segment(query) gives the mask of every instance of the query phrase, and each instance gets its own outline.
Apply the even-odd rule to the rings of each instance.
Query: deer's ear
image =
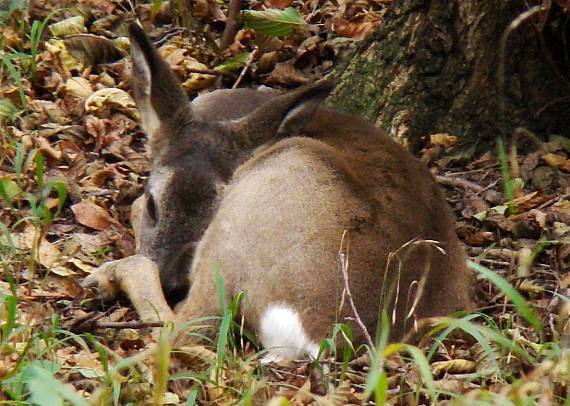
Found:
[[[189,105],[188,99],[178,80],[168,65],[160,56],[157,51],[138,24],[134,23],[129,26],[129,34],[131,45],[132,71],[131,78],[131,88],[140,113],[143,127],[151,141],[151,155],[152,153],[152,145],[156,143],[160,127],[176,119],[180,112],[187,109]],[[161,136],[168,136],[169,131],[165,131]]]
[[[318,83],[303,87],[291,92],[275,97],[251,113],[232,124],[233,130],[241,144],[245,146],[257,147],[273,139],[297,135],[304,127],[317,109],[334,87],[334,83],[330,81],[323,81]]]

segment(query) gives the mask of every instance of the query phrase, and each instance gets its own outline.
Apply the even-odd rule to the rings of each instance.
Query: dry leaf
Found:
[[[53,24],[49,25],[49,29],[54,37],[64,37],[76,34],[87,32],[87,28],[85,26],[85,20],[83,16],[74,16],[66,19]]]
[[[82,98],[86,98],[93,94],[93,90],[90,82],[86,79],[82,77],[74,77],[69,79],[68,79],[64,87],[64,91],[69,94],[76,97]]]
[[[433,145],[438,145],[442,146],[446,148],[452,146],[456,144],[458,140],[458,137],[447,133],[437,133],[439,134],[434,134],[430,135],[430,143]]]
[[[138,120],[138,113],[135,102],[129,94],[123,90],[116,88],[105,88],[97,91],[88,98],[85,103],[85,110],[92,113],[104,111],[110,109],[116,109],[124,112],[135,120]]]
[[[73,238],[73,242],[79,245],[81,252],[87,255],[83,260],[95,265],[99,265],[101,262],[89,257],[89,255],[107,246],[113,242],[113,236],[109,234],[111,233],[105,232],[95,234],[75,233]]]
[[[47,156],[59,162],[62,158],[62,151],[51,146],[50,142],[45,138],[41,136],[37,136],[34,140],[36,144],[40,151],[41,151]]]
[[[292,0],[265,0],[264,3],[274,8],[283,9],[288,7],[292,4]]]
[[[352,38],[356,40],[362,40],[378,26],[379,21],[366,21],[352,22],[340,17],[336,17],[332,19],[332,28],[335,33],[340,36],[348,37]]]
[[[567,159],[560,155],[552,153],[549,153],[542,156],[542,160],[548,164],[549,166],[557,168],[565,172],[570,173],[570,160]]]
[[[199,73],[190,73],[190,74],[187,80],[183,82],[182,86],[189,92],[194,91],[205,89],[212,86],[215,82],[217,76]],[[206,65],[201,63],[193,58],[186,58],[181,64],[182,68],[187,70],[198,69],[209,69]]]
[[[193,8],[192,13],[193,17],[200,19],[202,19],[208,16],[209,14],[209,1],[207,0],[194,0],[192,3]]]
[[[550,210],[554,221],[561,222],[570,225],[570,200],[566,199],[554,204]]]
[[[513,200],[513,203],[517,209],[518,212],[524,212],[537,207],[550,199],[550,197],[538,193],[538,190],[530,193],[523,196],[517,198]]]
[[[126,56],[126,52],[117,46],[115,42],[100,36],[89,34],[79,34],[65,38],[64,42],[70,54],[81,62],[86,66],[94,66],[99,64],[112,63]]]
[[[545,287],[534,282],[528,279],[522,279],[516,283],[516,287],[519,291],[530,294],[539,294],[545,292]],[[529,261],[519,254],[521,261]],[[524,276],[526,275],[522,275],[518,274],[518,276]],[[530,275],[529,271],[526,276]]]
[[[37,257],[39,263],[51,272],[61,276],[75,275],[75,272],[63,265],[67,260],[67,258],[63,257],[61,252],[57,246],[42,238],[39,242]],[[33,246],[33,242],[36,237],[37,230],[32,225],[28,225],[21,234],[15,235],[16,242],[20,249],[26,249],[31,250]]]
[[[97,230],[105,230],[110,226],[119,224],[105,209],[87,200],[83,200],[79,203],[71,206],[71,210],[72,210],[78,223]]]
[[[288,61],[282,62],[276,64],[274,69],[266,80],[266,83],[285,85],[287,86],[304,84],[308,82],[308,78],[300,71],[295,68],[293,61]]]
[[[89,274],[93,272],[96,268],[76,258],[71,258],[67,261],[72,264],[82,271]]]
[[[470,360],[462,359],[457,358],[445,361],[441,361],[432,363],[431,366],[434,374],[438,374],[443,372],[452,373],[468,373],[475,372],[476,368],[476,362]]]
[[[483,231],[475,227],[468,225],[463,225],[458,227],[456,231],[459,237],[466,243],[471,246],[486,246],[494,242],[495,242],[495,233],[488,231]]]
[[[72,76],[68,71],[75,70],[81,73],[84,69],[84,66],[82,62],[72,56],[67,49],[63,40],[55,39],[51,39],[45,42],[45,46],[48,51],[54,55],[54,56],[62,65],[60,69],[58,69],[59,73],[66,79]],[[61,68],[63,68],[63,72]]]

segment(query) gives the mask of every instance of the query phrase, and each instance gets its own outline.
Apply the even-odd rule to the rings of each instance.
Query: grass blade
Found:
[[[499,275],[485,267],[469,260],[469,267],[479,273],[499,288],[504,295],[515,305],[520,315],[538,332],[542,332],[543,328],[538,316],[534,310],[530,308],[526,301],[520,293],[505,279]]]

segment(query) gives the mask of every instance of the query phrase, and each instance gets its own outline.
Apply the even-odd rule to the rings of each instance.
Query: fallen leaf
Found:
[[[71,210],[72,210],[78,223],[97,230],[101,231],[106,229],[110,226],[120,224],[103,208],[96,204],[86,200],[83,200],[79,203],[71,206]]]
[[[61,150],[54,148],[48,140],[41,136],[37,136],[34,140],[36,144],[40,151],[41,151],[47,156],[59,162],[62,158],[62,154]]]
[[[110,228],[105,231],[97,234],[77,233],[74,234],[73,242],[77,244],[85,255],[82,259],[84,261],[88,261],[90,264],[99,265],[101,261],[91,257],[92,254],[113,243],[113,235],[107,232]]]
[[[308,82],[308,78],[300,71],[296,69],[292,60],[290,61],[281,62],[276,64],[274,69],[266,80],[266,83],[271,84],[277,84],[289,86],[295,85],[299,85],[304,84]]]
[[[489,209],[488,205],[482,197],[475,193],[468,191],[464,196],[463,202],[464,208],[461,213],[465,218],[471,218],[476,213],[484,212]]]
[[[75,275],[74,271],[64,265],[68,258],[64,257],[57,246],[42,238],[39,242],[37,253],[37,259],[41,265],[50,271],[60,276],[66,276]],[[31,224],[25,227],[23,232],[15,236],[19,249],[25,249],[32,250],[37,231]]]
[[[85,26],[85,21],[84,17],[79,15],[80,16],[74,16],[50,25],[49,24],[49,29],[53,36],[58,37],[64,37],[85,32],[87,32],[87,28]]]
[[[79,98],[86,98],[93,94],[93,90],[90,82],[86,79],[82,77],[74,77],[67,80],[64,87],[65,92]]]
[[[549,142],[545,145],[545,149],[550,152],[563,150],[570,154],[570,139],[564,136],[558,135],[549,135]]]
[[[551,197],[537,193],[539,191],[535,191],[530,193],[523,196],[517,198],[513,200],[513,204],[516,208],[518,212],[523,212],[535,208],[539,206],[543,203],[549,200]]]
[[[72,264],[82,271],[89,274],[93,272],[96,268],[76,258],[70,258],[68,262]]]
[[[271,7],[277,8],[279,9],[283,9],[290,6],[292,4],[292,0],[265,0],[264,3],[265,3]]]
[[[82,72],[84,68],[84,64],[70,54],[63,40],[53,38],[45,42],[46,49],[54,56],[58,62],[58,71],[66,80],[71,77],[70,71],[74,70],[78,72]]]
[[[552,215],[554,221],[561,222],[570,225],[570,201],[566,199],[557,203],[553,205],[550,211]]]
[[[552,153],[549,153],[541,156],[542,160],[550,166],[562,170],[562,171],[570,173],[570,160],[567,159],[560,155]]]
[[[430,135],[430,143],[433,145],[439,145],[444,147],[448,147],[452,146],[456,144],[458,140],[458,137],[447,133],[437,133],[439,134],[434,134]]]
[[[470,373],[475,371],[476,367],[476,362],[470,360],[462,359],[451,359],[453,360],[441,361],[432,363],[431,367],[434,374],[438,374],[442,372],[453,373]]]
[[[65,37],[64,42],[70,54],[81,62],[86,66],[94,66],[100,64],[112,63],[126,56],[126,52],[117,46],[115,42],[104,37],[90,34],[81,34]]]
[[[379,21],[361,21],[355,22],[349,21],[341,17],[336,17],[332,19],[332,28],[335,33],[340,36],[348,37],[352,38],[356,40],[362,40],[370,33],[379,25]]]
[[[192,3],[192,13],[193,17],[200,19],[202,19],[208,16],[209,12],[209,4],[208,0],[194,0]]]
[[[97,91],[90,96],[85,102],[85,111],[92,113],[105,111],[111,109],[116,109],[124,112],[135,120],[138,120],[138,111],[135,102],[129,94],[123,90],[116,88],[105,88]]]
[[[545,189],[549,188],[553,184],[555,177],[555,170],[549,166],[543,166],[536,167],[531,173],[531,178],[533,186],[539,189]]]
[[[495,242],[495,236],[493,232],[487,231],[482,231],[472,226],[464,225],[459,227],[456,231],[459,237],[467,244],[471,246],[486,246],[494,242]]]
[[[212,86],[215,82],[217,76],[199,73],[190,73],[188,80],[184,81],[182,85],[187,92],[195,91],[205,89]],[[203,64],[192,58],[188,58],[183,61],[181,65],[183,69],[187,70],[198,69],[209,69],[205,64]]]

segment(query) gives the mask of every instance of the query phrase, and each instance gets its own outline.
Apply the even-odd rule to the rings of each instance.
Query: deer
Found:
[[[330,81],[320,81],[285,93],[267,87],[216,90],[190,100],[171,69],[139,26],[132,24],[129,29],[132,64],[131,87],[148,140],[151,169],[144,195],[133,203],[133,224],[138,254],[104,264],[84,280],[83,287],[97,287],[101,296],[111,300],[124,291],[143,321],[171,321],[180,326],[196,318],[222,315],[215,276],[218,272],[229,298],[243,292],[239,311],[248,329],[258,337],[269,361],[318,356],[320,340],[328,337],[335,322],[345,322],[354,328],[354,343],[366,343],[366,337],[379,329],[379,312],[384,310],[389,317],[389,340],[400,340],[412,334],[418,320],[445,315],[472,308],[472,278],[461,243],[455,233],[455,220],[441,190],[426,166],[384,132],[363,119],[325,106],[324,101],[335,85]],[[197,338],[180,331],[175,343],[188,344]],[[206,335],[216,336],[216,322],[203,328]]]

